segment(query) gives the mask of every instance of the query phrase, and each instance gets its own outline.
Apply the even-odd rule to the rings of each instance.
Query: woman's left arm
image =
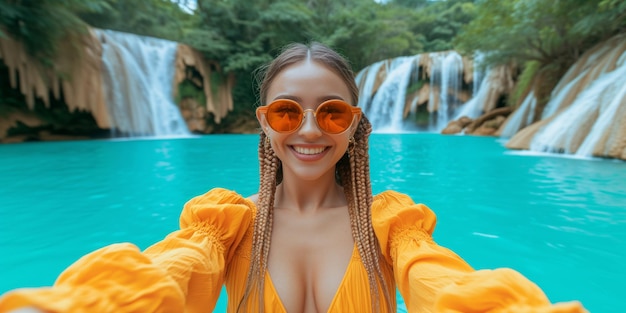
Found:
[[[415,203],[406,195],[391,191],[387,191],[375,197],[372,210],[374,228],[386,260],[393,266],[395,280],[408,308],[409,312],[491,312],[562,313],[587,312],[578,301],[552,304],[541,289],[518,272],[507,268],[475,271],[470,265],[449,249],[439,246],[433,241],[432,236],[436,222],[435,214],[425,205]]]

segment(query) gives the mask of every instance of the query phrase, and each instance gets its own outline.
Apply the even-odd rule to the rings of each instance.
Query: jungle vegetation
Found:
[[[349,58],[355,71],[375,62],[399,56],[454,49],[468,55],[478,51],[486,52],[485,66],[514,63],[530,72],[522,76],[529,80],[538,75],[545,76],[546,90],[550,90],[564,72],[587,48],[616,34],[626,32],[626,2],[621,0],[567,0],[555,1],[533,0],[267,0],[146,0],[139,1],[111,0],[0,0],[0,36],[10,36],[24,43],[29,53],[45,63],[50,62],[60,44],[72,44],[72,37],[92,27],[114,30],[167,39],[187,44],[202,52],[206,57],[220,64],[224,73],[235,73],[236,81],[233,96],[236,108],[248,107],[256,102],[254,73],[257,68],[268,61],[287,43],[317,41],[330,45]],[[6,91],[6,69],[1,72],[0,107],[16,102],[14,93]]]

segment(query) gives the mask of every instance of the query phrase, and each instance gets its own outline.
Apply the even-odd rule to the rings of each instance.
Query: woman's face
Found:
[[[267,123],[263,115],[257,116],[264,131],[271,141],[272,147],[283,166],[283,180],[293,178],[297,180],[315,181],[321,178],[334,179],[335,175],[335,165],[347,150],[349,139],[354,133],[360,118],[355,118],[350,128],[343,133],[335,134],[327,134],[319,128],[311,111],[307,111],[301,127],[297,130],[287,134],[274,131]],[[351,92],[340,76],[321,64],[311,61],[301,61],[286,68],[276,76],[269,86],[267,94],[266,104],[278,99],[290,99],[299,103],[303,110],[311,109],[315,111],[321,103],[330,99],[338,99],[351,103]]]

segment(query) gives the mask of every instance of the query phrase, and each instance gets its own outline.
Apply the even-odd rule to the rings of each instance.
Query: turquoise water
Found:
[[[476,268],[510,267],[519,271],[542,287],[552,301],[580,300],[592,312],[625,312],[623,284],[626,279],[626,168],[626,162],[606,160],[583,160],[541,155],[524,155],[506,150],[495,138],[452,136],[430,134],[376,134],[371,136],[372,178],[374,193],[392,189],[409,194],[417,201],[425,203],[437,213],[439,222],[434,239],[457,252]],[[50,285],[61,271],[82,255],[107,244],[130,241],[144,248],[177,228],[179,213],[185,201],[214,187],[234,189],[243,195],[254,194],[258,186],[257,135],[213,135],[194,138],[122,141],[87,141],[32,143],[0,145],[0,294],[12,288]]]

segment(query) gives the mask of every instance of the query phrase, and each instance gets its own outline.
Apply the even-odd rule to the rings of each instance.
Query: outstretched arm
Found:
[[[0,312],[38,310],[50,312],[188,312],[211,311],[219,296],[224,279],[224,270],[232,255],[234,249],[240,242],[252,218],[251,203],[234,192],[221,189],[216,189],[189,201],[182,212],[180,223],[181,229],[169,235],[162,241],[141,252],[136,246],[129,244],[116,244],[100,249],[81,258],[59,276],[52,288],[20,289],[9,292],[0,298]]]
[[[505,268],[493,270],[475,270],[451,250],[437,245],[431,237],[437,220],[434,214],[427,206],[416,204],[407,196],[390,190],[376,197],[372,209],[374,228],[381,244],[382,251],[387,261],[393,266],[395,279],[407,306],[409,312],[443,312],[450,313],[485,312],[560,313],[587,312],[579,302],[552,304],[539,287],[514,270]]]

